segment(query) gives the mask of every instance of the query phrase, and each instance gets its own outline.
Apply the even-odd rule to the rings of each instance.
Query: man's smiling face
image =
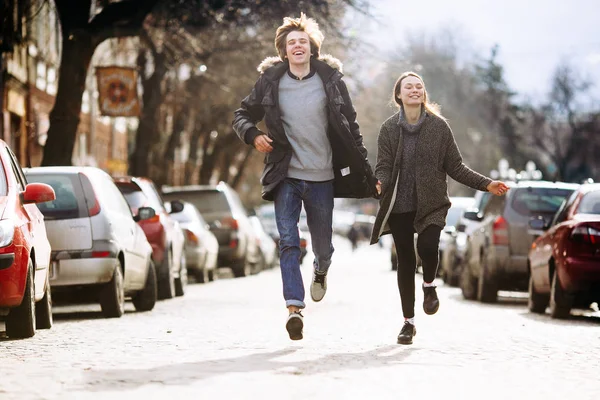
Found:
[[[292,31],[287,35],[286,42],[286,55],[290,63],[298,65],[306,64],[310,62],[310,58],[311,52],[309,36],[306,32],[296,31]]]

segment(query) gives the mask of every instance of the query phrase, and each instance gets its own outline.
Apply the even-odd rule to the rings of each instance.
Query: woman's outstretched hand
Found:
[[[504,182],[500,181],[492,181],[486,188],[488,192],[489,192],[495,195],[500,196],[504,195],[509,189],[509,188]]]

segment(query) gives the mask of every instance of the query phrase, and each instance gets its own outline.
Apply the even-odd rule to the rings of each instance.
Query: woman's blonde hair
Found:
[[[403,105],[400,97],[401,87],[402,81],[406,78],[410,76],[418,78],[422,83],[424,88],[423,105],[426,111],[443,119],[445,119],[440,112],[440,107],[438,104],[429,102],[428,97],[423,78],[416,73],[411,71],[407,71],[400,75],[394,86],[393,92],[393,96],[392,100],[400,109]]]
[[[311,18],[307,18],[305,14],[302,12],[299,18],[285,17],[281,26],[279,26],[276,32],[275,42],[275,46],[280,58],[284,60],[286,56],[286,38],[289,33],[295,31],[306,32],[309,38],[311,51],[311,56],[318,58],[320,55],[320,50],[324,37],[324,36],[315,20]]]

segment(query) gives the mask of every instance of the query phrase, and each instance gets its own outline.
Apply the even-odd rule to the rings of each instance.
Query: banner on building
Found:
[[[115,66],[107,66],[105,67],[96,67],[96,73],[99,96],[98,97],[100,113],[105,116],[118,117],[135,117],[140,115],[140,106],[137,93],[137,74],[134,68]]]

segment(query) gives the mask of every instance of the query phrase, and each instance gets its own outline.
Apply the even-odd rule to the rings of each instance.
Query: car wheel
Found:
[[[53,326],[52,304],[51,289],[48,276],[46,281],[44,297],[35,305],[36,323],[37,329],[49,329]]]
[[[36,328],[35,307],[35,293],[33,275],[33,264],[30,259],[28,266],[25,290],[21,304],[17,307],[10,310],[5,323],[6,325],[6,335],[12,338],[28,338],[34,336]]]
[[[232,267],[232,271],[235,278],[245,277],[246,276],[250,275],[251,271],[251,267],[249,263],[245,259],[240,261],[239,261]]]
[[[170,250],[165,257],[162,266],[161,271],[157,273],[158,283],[158,300],[166,299],[170,299],[174,297],[175,293],[175,281],[172,270],[172,255]]]
[[[540,294],[535,290],[534,281],[532,274],[530,273],[528,288],[529,295],[528,302],[528,307],[529,311],[533,313],[544,314],[547,307],[549,303],[550,296],[546,294]]]
[[[498,292],[497,285],[497,279],[496,275],[492,269],[487,254],[484,254],[482,257],[481,267],[477,290],[477,296],[478,300],[484,303],[493,303],[497,301],[497,296]]]
[[[460,280],[460,287],[464,298],[468,300],[475,300],[477,296],[477,278],[472,275],[471,272],[470,266],[464,265],[461,275]]]
[[[208,277],[208,281],[212,282],[213,281],[214,281],[217,275],[215,270],[209,270],[207,273]]]
[[[187,272],[187,268],[185,256],[182,255],[180,261],[179,277],[175,279],[175,295],[179,297],[185,295],[185,288],[188,282]]]
[[[141,312],[145,311],[149,311],[153,309],[155,305],[157,298],[157,284],[156,271],[154,263],[152,260],[149,260],[147,276],[146,281],[144,288],[140,291],[136,293],[132,299],[133,304],[136,310]]]
[[[121,264],[117,260],[114,270],[112,279],[102,287],[100,294],[100,303],[103,315],[108,318],[118,318],[122,316],[124,312],[124,295],[123,276]]]
[[[200,270],[194,270],[193,274],[195,279],[198,283],[205,283],[209,281],[209,271],[208,271],[204,268]]]
[[[564,319],[569,317],[572,306],[572,296],[567,293],[562,287],[559,280],[558,275],[557,269],[555,266],[554,271],[552,285],[550,299],[550,314],[552,318],[560,319]]]
[[[445,274],[446,282],[449,286],[454,287],[458,287],[460,283],[460,271],[462,270],[458,261],[454,260],[449,263],[448,269]]]

